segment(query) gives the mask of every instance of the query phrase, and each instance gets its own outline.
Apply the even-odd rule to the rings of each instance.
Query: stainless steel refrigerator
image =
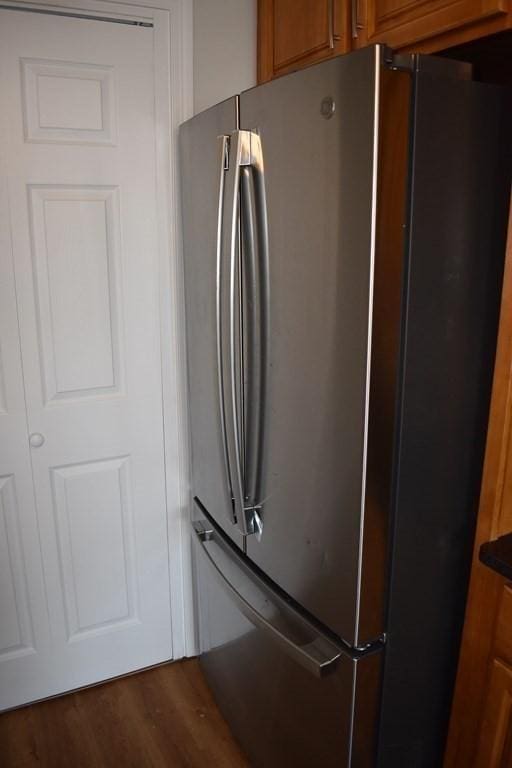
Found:
[[[397,56],[383,46],[375,46],[305,69],[235,96],[184,123],[180,133],[193,516],[192,531],[202,665],[219,704],[251,765],[267,768],[371,766],[430,768],[441,765],[463,616],[482,463],[495,346],[510,176],[506,137],[511,123],[501,89],[473,82],[467,65],[425,56]]]

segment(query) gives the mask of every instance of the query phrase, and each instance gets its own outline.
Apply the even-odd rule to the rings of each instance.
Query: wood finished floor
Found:
[[[100,685],[5,713],[0,715],[0,768],[249,768],[220,713],[204,680],[197,660],[186,660],[162,666]]]

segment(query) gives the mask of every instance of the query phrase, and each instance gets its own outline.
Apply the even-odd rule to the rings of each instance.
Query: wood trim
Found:
[[[349,52],[354,47],[353,43],[351,23],[352,19],[352,3],[347,0],[334,0],[334,7],[335,11],[334,15],[335,47],[334,55],[337,55]],[[364,0],[356,0],[357,12],[357,21],[362,28],[366,25],[366,6]],[[359,32],[363,31],[359,28]]]
[[[511,368],[512,360],[512,207],[510,213],[498,341],[480,505],[466,615],[453,705],[444,768],[467,768],[472,765],[478,742],[479,728],[484,702],[483,698],[494,639],[492,629],[495,625],[503,584],[503,579],[481,564],[478,558],[480,545],[498,534],[503,496],[508,444],[511,436],[512,388]]]
[[[257,80],[258,84],[271,80],[273,75],[273,0],[258,0],[257,15]]]
[[[512,584],[506,584],[501,591],[501,597],[495,632],[494,655],[506,661],[507,663],[512,664],[512,633],[510,629],[512,626]]]

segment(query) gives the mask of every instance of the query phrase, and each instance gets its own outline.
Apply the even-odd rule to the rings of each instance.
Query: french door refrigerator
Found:
[[[467,65],[424,56],[397,56],[377,45],[306,69],[244,92],[189,120],[180,131],[193,510],[192,533],[202,665],[218,702],[251,765],[265,767],[393,766],[432,768],[441,763],[460,638],[482,464],[495,345],[510,174],[505,142],[510,126],[501,89],[473,82]]]

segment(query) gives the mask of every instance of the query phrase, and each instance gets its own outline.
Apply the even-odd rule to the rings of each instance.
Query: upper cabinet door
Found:
[[[258,5],[259,23],[259,62],[258,81],[263,82],[338,54],[346,52],[350,45],[350,37],[348,29],[348,3],[343,0],[260,0]]]
[[[385,42],[392,47],[400,48],[456,29],[507,12],[507,0],[421,0],[415,3],[408,0],[367,0],[367,34],[363,43]]]

